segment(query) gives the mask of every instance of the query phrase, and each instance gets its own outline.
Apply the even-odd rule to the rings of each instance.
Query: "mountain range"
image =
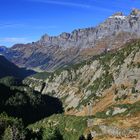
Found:
[[[140,36],[140,10],[134,8],[128,16],[123,15],[121,12],[118,12],[108,18],[102,23],[95,27],[88,28],[75,30],[70,33],[63,33],[58,36],[50,36],[46,34],[42,36],[40,40],[39,41],[26,44],[17,44],[8,49],[3,50],[3,48],[1,53],[5,56],[11,61],[17,65],[21,67],[22,66],[38,70],[46,70],[50,71],[55,70],[59,68],[64,67],[71,64],[76,64],[80,62],[88,59],[94,56],[95,55],[100,54],[107,51],[111,51],[115,50],[120,47],[127,42],[128,42],[133,39],[139,38]]]
[[[108,18],[102,23],[95,27],[75,30],[71,33],[63,33],[58,36],[43,35],[39,41],[26,44],[16,44],[10,48],[6,48],[5,46],[0,46],[0,130],[0,139],[5,140],[94,140],[140,140],[140,56],[140,10],[134,9],[127,17],[120,12],[116,13]],[[33,70],[40,71],[35,73]]]

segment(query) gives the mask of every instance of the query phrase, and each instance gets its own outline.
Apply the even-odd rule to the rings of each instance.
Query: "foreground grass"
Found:
[[[41,130],[42,129],[47,132],[49,128],[50,129],[53,128],[53,129],[55,128],[59,129],[60,132],[63,137],[64,140],[78,140],[79,138],[84,132],[87,126],[87,118],[85,117],[70,116],[60,115],[54,115],[50,117],[42,120],[36,123],[29,126],[28,128],[33,131]]]

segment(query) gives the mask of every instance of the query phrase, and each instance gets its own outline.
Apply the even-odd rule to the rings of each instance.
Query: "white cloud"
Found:
[[[16,24],[12,23],[14,24],[10,23],[0,23],[0,29],[3,28],[21,28],[25,26],[22,24]]]
[[[33,25],[23,24],[17,23],[19,24],[13,23],[0,23],[0,29],[7,29],[12,28],[10,29],[15,28],[13,29],[17,28],[15,29],[20,28],[24,29],[22,28],[29,29],[55,29],[59,27],[55,25],[45,25],[47,26],[43,25]]]
[[[55,1],[57,0],[53,1],[55,0],[30,0],[28,1],[33,1],[45,3],[59,5],[70,6],[84,8],[89,8],[92,6],[89,5],[76,3],[70,2],[69,2]]]
[[[17,43],[28,43],[32,41],[26,38],[10,37],[6,37],[4,38],[0,38],[0,42],[1,44],[8,43],[16,44]]]
[[[112,12],[112,9],[110,9],[102,7],[96,5],[96,6],[92,4],[84,4],[72,2],[66,2],[58,0],[25,0],[28,1],[39,2],[49,4],[60,5],[64,6],[75,7],[87,9],[92,9],[100,11],[105,11]]]

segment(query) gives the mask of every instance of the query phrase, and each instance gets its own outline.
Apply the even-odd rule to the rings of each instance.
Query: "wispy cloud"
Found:
[[[89,9],[99,10],[112,12],[112,10],[107,8],[101,7],[96,5],[90,4],[92,3],[88,4],[82,3],[84,4],[73,2],[66,2],[58,0],[27,0],[25,1],[30,1],[44,3],[58,5],[63,6],[76,7],[80,8]]]
[[[17,28],[15,29],[20,28],[24,29],[22,28],[29,29],[55,29],[59,27],[55,25],[45,25],[47,26],[43,25],[31,25],[27,24],[13,23],[0,23],[0,29],[11,28]]]
[[[4,38],[0,38],[0,44],[11,43],[11,44],[22,43],[27,43],[32,41],[26,38],[12,37],[6,37]]]
[[[6,23],[4,24],[0,24],[0,28],[4,28],[7,27],[5,28],[10,27],[14,25]]]
[[[9,23],[0,23],[0,29],[3,28],[21,28],[25,25],[21,24]]]
[[[58,5],[69,6],[76,7],[85,8],[89,8],[92,6],[89,5],[76,3],[70,2],[65,2],[57,0],[58,1],[54,0],[29,0],[27,1],[32,1],[45,3]]]

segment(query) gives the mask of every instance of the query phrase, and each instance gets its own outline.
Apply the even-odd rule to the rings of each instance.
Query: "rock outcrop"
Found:
[[[109,52],[103,55],[100,55],[95,58],[73,66],[58,70],[53,73],[42,73],[38,74],[33,77],[30,77],[24,80],[24,84],[26,84],[32,87],[38,91],[42,91],[42,94],[48,94],[52,96],[60,98],[63,102],[66,113],[85,116],[86,115],[93,115],[97,112],[103,111],[114,104],[121,103],[125,101],[129,103],[133,103],[140,100],[140,60],[139,62],[140,54],[140,41],[137,40],[127,44],[121,49],[117,51],[113,52]],[[118,110],[114,108],[114,112],[111,113],[114,115],[119,114],[125,112],[126,110],[122,108]],[[44,76],[44,79],[40,78]],[[46,74],[48,76],[45,78]]]

